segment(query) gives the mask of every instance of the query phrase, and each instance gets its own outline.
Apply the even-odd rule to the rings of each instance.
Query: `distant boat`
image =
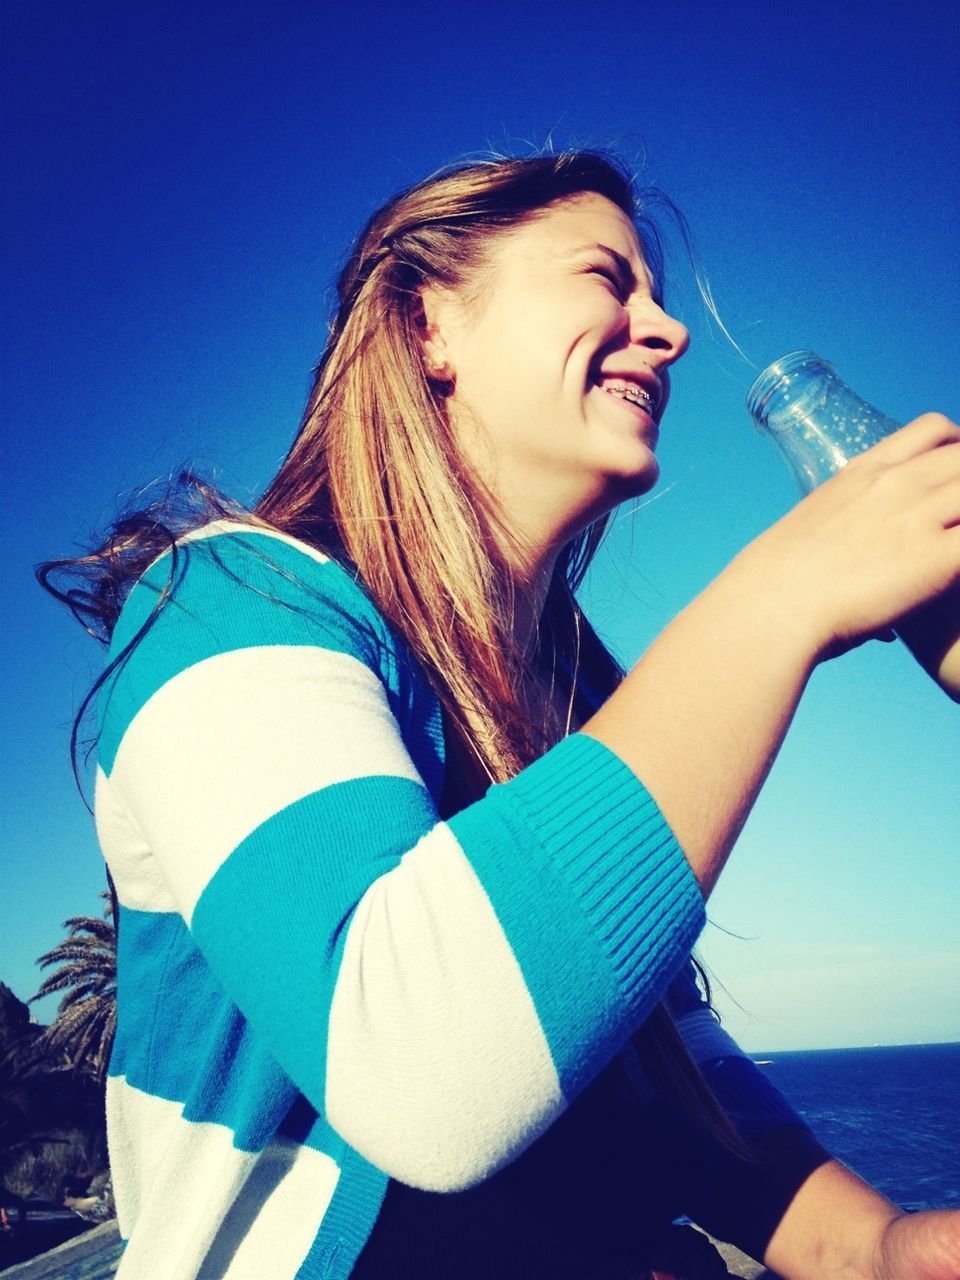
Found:
[[[764,1059],[762,1060],[754,1060],[754,1065],[761,1066],[772,1065],[774,1060],[770,1059]]]

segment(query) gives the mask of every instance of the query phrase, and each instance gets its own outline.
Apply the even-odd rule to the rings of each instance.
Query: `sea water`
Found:
[[[897,1204],[910,1209],[960,1206],[960,1043],[948,1044],[754,1054],[773,1083],[785,1094],[829,1150]]]

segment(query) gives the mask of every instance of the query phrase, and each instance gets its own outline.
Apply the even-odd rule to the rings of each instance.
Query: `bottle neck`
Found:
[[[775,432],[798,427],[821,410],[830,394],[843,386],[833,365],[811,351],[802,350],[787,354],[769,365],[756,379],[748,392],[747,406],[759,431]]]
[[[748,394],[748,406],[758,429],[776,442],[803,492],[808,492],[834,474],[851,459],[897,429],[900,425],[863,400],[840,378],[832,364],[810,351],[797,351],[781,358],[766,368],[753,383]]]

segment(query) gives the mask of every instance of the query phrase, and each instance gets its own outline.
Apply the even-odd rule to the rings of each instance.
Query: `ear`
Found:
[[[442,382],[453,382],[455,375],[450,339],[454,301],[451,291],[424,284],[418,291],[413,317],[421,342],[426,372],[430,379]]]

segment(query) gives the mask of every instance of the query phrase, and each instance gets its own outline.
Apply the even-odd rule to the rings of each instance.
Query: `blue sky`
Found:
[[[956,229],[960,207],[960,8],[935,0],[922,6],[695,2],[504,5],[253,3],[34,2],[5,13],[5,278],[8,315],[2,347],[5,456],[3,690],[5,732],[0,977],[26,998],[40,983],[33,959],[59,939],[67,915],[96,912],[103,874],[91,823],[73,789],[66,754],[71,715],[98,666],[99,650],[32,582],[32,565],[80,546],[134,487],[192,461],[244,500],[263,487],[290,440],[323,338],[332,282],[349,240],[378,202],[448,161],[478,153],[581,144],[616,148],[685,211],[726,323],[754,367],[802,345],[820,351],[868,398],[903,421],[929,407],[960,417],[960,249]],[[898,645],[873,645],[818,670],[778,762],[712,902],[702,949],[722,990],[717,1001],[747,1048],[772,1049],[960,1039],[960,907],[958,901],[960,715]],[[753,432],[742,405],[754,371],[707,321],[681,254],[673,255],[667,294],[693,333],[692,351],[677,368],[661,449],[663,480],[655,496],[619,518],[584,596],[598,626],[628,663],[733,554],[795,501],[792,482],[771,447]]]

